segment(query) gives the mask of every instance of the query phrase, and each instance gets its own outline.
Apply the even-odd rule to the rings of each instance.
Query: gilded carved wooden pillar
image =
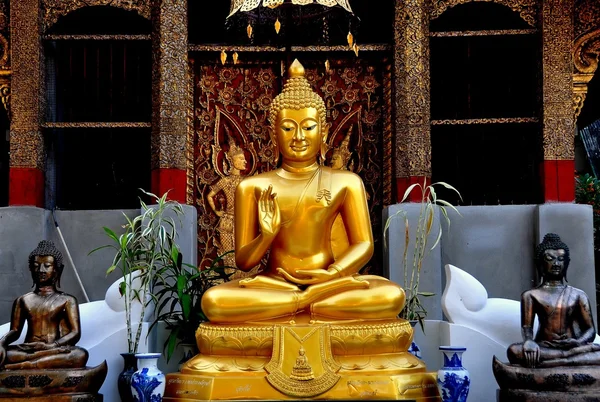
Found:
[[[188,116],[187,111],[189,107],[188,102],[187,11],[187,2],[179,0],[152,0],[152,22],[153,70],[152,83],[153,87],[152,122],[152,191],[159,195],[170,189],[169,198],[186,203],[186,147]]]
[[[13,70],[12,81],[10,141],[9,205],[30,205],[42,207],[44,202],[44,166],[45,160],[44,145],[41,129],[41,122],[43,107],[43,74],[43,57],[40,40],[41,36],[40,0],[19,0],[10,2],[12,65]]]
[[[543,149],[544,159],[542,169],[542,176],[545,201],[562,201],[569,202],[574,200],[574,157],[575,113],[573,105],[573,64],[572,60],[573,26],[573,0],[544,0],[542,8],[543,62]]]
[[[428,8],[425,0],[396,0],[395,7],[394,56],[395,82],[395,105],[396,161],[395,174],[397,186],[397,198],[401,199],[406,189],[411,184],[431,177],[430,103],[429,35],[429,23]]]

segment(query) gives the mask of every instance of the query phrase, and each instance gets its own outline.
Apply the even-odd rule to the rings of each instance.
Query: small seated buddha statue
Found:
[[[87,369],[88,351],[75,345],[81,337],[81,330],[78,304],[76,298],[57,289],[64,268],[62,254],[51,241],[42,240],[29,256],[29,268],[35,287],[33,291],[17,298],[13,305],[9,332],[0,339],[0,383],[0,399],[6,397],[5,394],[21,394],[25,399],[37,395],[54,395],[64,393],[85,392],[93,399],[102,384],[107,372],[106,362],[94,368]],[[23,344],[10,345],[19,338],[26,323],[28,327]],[[18,377],[29,378],[29,387],[18,386]],[[31,379],[44,374],[48,379],[37,383]],[[72,376],[78,376],[82,379],[73,383]],[[11,382],[15,382],[15,389],[11,389]]]
[[[533,393],[544,394],[537,399],[526,400],[547,400],[550,396],[541,391],[547,391],[552,393],[566,391],[580,392],[581,396],[588,397],[586,385],[600,382],[600,345],[593,343],[596,336],[590,302],[585,292],[566,284],[567,272],[570,261],[570,252],[568,246],[562,242],[559,236],[553,233],[547,233],[536,249],[536,258],[541,284],[535,288],[525,291],[521,297],[521,313],[522,333],[524,342],[512,344],[507,351],[508,359],[511,365],[505,365],[494,357],[494,373],[501,388],[501,393],[507,401],[516,397],[515,392],[526,393],[529,388]],[[579,383],[581,378],[596,379],[589,384]],[[600,398],[600,386],[596,386],[592,394]],[[538,318],[539,328],[534,335],[534,318]],[[578,395],[565,394],[562,398],[566,400]],[[558,377],[562,379],[557,385]]]
[[[308,381],[314,379],[314,375],[311,367],[305,354],[304,347],[300,346],[296,363],[293,368],[291,373],[290,378],[301,381]]]
[[[238,269],[248,271],[259,264],[268,252],[267,266],[262,273],[218,285],[206,291],[201,302],[202,310],[211,322],[201,324],[196,334],[200,354],[188,361],[177,375],[167,378],[166,398],[211,399],[282,399],[314,397],[329,399],[346,399],[360,395],[394,399],[439,400],[434,374],[426,373],[425,364],[406,351],[412,339],[411,323],[397,318],[404,305],[405,293],[401,287],[383,277],[359,274],[359,270],[369,261],[373,253],[373,238],[365,188],[360,177],[352,172],[321,166],[319,159],[324,162],[329,130],[324,100],[311,88],[303,67],[296,59],[289,69],[289,77],[281,93],[272,102],[268,118],[271,125],[271,139],[281,158],[281,168],[245,178],[237,187],[235,195],[235,258]],[[200,388],[192,385],[199,380],[212,385]],[[336,229],[346,231],[342,237],[331,233]],[[333,225],[339,217],[344,225]]]

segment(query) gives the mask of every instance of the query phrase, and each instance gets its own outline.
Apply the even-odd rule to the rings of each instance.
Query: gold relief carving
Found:
[[[580,36],[584,33],[595,29],[600,26],[600,3],[596,0],[575,0],[575,36],[576,38]]]
[[[461,4],[465,4],[477,1],[482,2],[491,2],[503,5],[518,13],[523,20],[531,26],[536,27],[536,18],[538,10],[538,0],[432,0],[431,14],[429,18],[433,19],[437,18],[447,10],[453,7]]]
[[[9,60],[10,50],[10,46],[8,41],[4,35],[0,34],[0,69],[4,70],[10,68]]]
[[[10,79],[0,79],[0,100],[7,113],[9,120],[11,119],[11,107],[10,103],[11,95],[11,88]]]
[[[59,18],[83,7],[96,6],[109,6],[121,8],[130,11],[134,11],[146,19],[150,19],[151,9],[150,0],[129,0],[125,1],[121,0],[42,0],[41,5],[43,24],[43,33],[60,19]]]
[[[182,373],[191,372],[189,373],[205,372],[229,373],[236,372],[242,375],[255,372],[264,372],[264,367],[269,361],[271,357],[257,356],[246,357],[234,356],[213,356],[197,355],[192,361],[188,361],[182,369]]]
[[[573,105],[575,112],[575,117],[578,117],[584,104],[588,89],[588,84],[593,77],[598,67],[598,62],[600,55],[600,29],[583,34],[576,39],[573,49],[573,58],[575,69],[573,76]],[[600,15],[597,17],[600,19]]]
[[[268,373],[266,379],[274,388],[288,396],[301,397],[313,397],[323,393],[332,388],[341,377],[336,372],[341,368],[333,358],[329,345],[329,326],[324,326],[310,327],[294,327],[284,326],[276,327],[274,333],[272,359],[264,368]],[[303,349],[307,355],[303,355],[306,362],[311,361],[310,371],[320,373],[312,378],[297,379],[296,365],[290,370],[289,365],[283,363],[287,361],[294,361]]]
[[[220,45],[208,45],[190,44],[188,47],[189,51],[222,52],[284,52],[287,50],[282,47],[266,46],[238,45],[240,46]],[[348,46],[344,45],[334,45],[330,46],[318,45],[314,45],[310,46],[291,46],[291,52],[321,52],[348,51]],[[363,45],[357,45],[358,51],[388,51],[391,49],[389,45],[369,44],[365,44]]]
[[[594,75],[593,73],[583,74],[577,74],[577,73],[573,75],[573,106],[575,113],[575,118],[577,118],[581,112],[587,95],[588,87],[588,83],[590,82]]]
[[[68,34],[52,34],[50,35],[44,35],[43,38],[45,40],[107,40],[151,40],[151,35],[143,34],[136,35],[106,34],[76,34],[72,35]]]
[[[347,356],[362,355],[367,351],[371,354],[381,354],[396,353],[406,351],[411,343],[413,331],[408,322],[404,320],[395,322],[377,325],[372,325],[332,326],[331,337],[331,345],[333,356]]]
[[[579,37],[575,42],[573,52],[573,57],[576,73],[581,74],[594,74],[598,66],[600,51],[600,29],[587,33]]]
[[[42,128],[58,128],[62,129],[67,128],[150,128],[152,124],[145,122],[47,122],[42,124]]]
[[[409,323],[405,320],[395,320],[377,323],[344,325],[330,325],[331,350],[334,356],[358,356],[368,352],[374,354],[386,354],[406,351],[411,342],[413,330]],[[270,356],[272,352],[274,326],[224,325],[216,325],[208,323],[202,323],[196,333],[196,337],[200,352],[205,355],[266,356]]]
[[[41,45],[40,38],[39,0],[22,0],[11,2],[10,7],[11,22],[10,26],[11,34],[11,47],[20,51],[12,52],[11,63],[13,73],[11,79],[11,113],[12,117],[10,131],[10,166],[43,169],[45,156],[43,139],[40,131],[41,113],[44,98],[42,94],[43,76]]]
[[[393,167],[393,143],[394,145],[393,137],[394,129],[392,121],[393,112],[392,103],[393,96],[392,75],[392,65],[387,63],[383,75],[383,106],[384,110],[383,139],[383,172],[384,178],[383,201],[383,205],[390,205],[392,202],[392,189]]]
[[[522,118],[491,118],[469,119],[463,119],[455,120],[451,119],[441,120],[432,120],[431,123],[433,125],[462,125],[485,124],[500,124],[523,123],[538,123],[539,119],[535,117],[524,117]]]
[[[425,176],[431,176],[430,105],[429,35],[429,21],[427,17],[427,9],[423,0],[396,1],[394,42],[395,46],[394,54],[396,114],[396,177]]]
[[[187,111],[186,120],[187,125],[186,148],[186,205],[194,205],[194,134],[195,136],[194,126],[194,59],[188,59],[188,77],[186,111]]]
[[[573,20],[573,4],[571,0],[549,0],[543,2],[542,16],[543,48],[543,148],[545,160],[574,160],[574,141],[575,111],[573,105],[573,65],[572,60]]]
[[[153,169],[160,168],[167,168],[186,169],[186,150],[188,118],[187,105],[188,98],[187,33],[187,2],[161,0],[155,2],[152,10],[153,30],[153,63],[152,86],[153,95],[152,114],[152,142],[151,165]]]
[[[505,29],[503,30],[489,30],[467,31],[452,31],[434,32],[430,32],[430,37],[456,37],[479,36],[489,36],[512,35],[526,35],[535,34],[537,31],[537,29]]]
[[[274,71],[278,70],[279,65],[264,63],[254,65],[246,60],[235,67],[218,65],[203,65],[197,60],[192,61],[193,74],[194,106],[193,115],[194,133],[192,139],[192,147],[194,151],[193,182],[192,181],[193,203],[198,211],[198,247],[200,266],[207,266],[215,256],[233,248],[233,191],[235,186],[242,178],[255,173],[271,170],[275,165],[275,155],[271,146],[266,119],[268,108],[279,87],[279,81]],[[233,164],[235,155],[227,155],[234,147],[242,151],[239,159],[243,156],[245,167],[235,168]]]
[[[13,128],[10,132],[10,167],[16,167],[37,168],[43,171],[45,163],[44,142],[40,130],[34,131],[19,130]]]

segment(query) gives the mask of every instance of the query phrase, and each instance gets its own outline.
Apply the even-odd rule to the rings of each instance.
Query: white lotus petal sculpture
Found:
[[[515,300],[496,298],[488,298],[488,293],[482,284],[470,274],[455,266],[446,263],[445,267],[446,277],[446,286],[441,299],[443,312],[451,323],[462,325],[473,329],[485,335],[505,347],[522,339],[520,320],[520,302]]]

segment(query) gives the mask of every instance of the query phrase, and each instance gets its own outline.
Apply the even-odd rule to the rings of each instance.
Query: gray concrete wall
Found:
[[[0,207],[0,323],[9,322],[13,301],[19,296],[31,290],[32,281],[28,269],[28,255],[37,245],[39,241],[45,239],[53,241],[63,254],[65,266],[61,281],[61,290],[75,296],[82,304],[85,299],[75,276],[73,268],[67,256],[66,249],[69,251],[88,295],[92,301],[104,299],[105,292],[112,283],[119,279],[117,271],[107,276],[105,271],[111,264],[115,252],[108,248],[88,255],[91,250],[110,243],[110,239],[105,234],[103,227],[108,227],[119,234],[124,230],[120,227],[125,223],[124,213],[131,218],[139,214],[139,210],[65,211],[55,211],[55,216],[66,245],[62,243],[50,211],[33,207]],[[196,209],[191,206],[183,206],[185,213],[179,233],[178,243],[181,247],[185,262],[196,264],[197,246],[196,240],[197,226]]]
[[[440,305],[441,295],[445,286],[443,265],[452,264],[470,273],[484,285],[490,298],[494,297],[519,300],[522,292],[536,285],[537,281],[534,257],[534,248],[548,232],[556,232],[571,249],[571,263],[568,275],[570,284],[583,290],[587,293],[593,306],[596,306],[592,210],[589,205],[569,204],[546,204],[538,206],[519,205],[511,206],[480,206],[458,207],[460,215],[448,209],[451,224],[449,229],[442,218],[443,233],[441,243],[425,261],[421,275],[421,290],[436,292],[435,297],[422,299],[427,309],[429,319],[443,319]],[[385,257],[388,278],[402,285],[401,264],[404,249],[404,223],[402,219],[393,222],[388,235],[390,245]],[[401,209],[406,210],[413,228],[418,218],[420,204],[398,204],[384,208],[383,220]],[[442,214],[438,211],[436,218],[438,222]],[[592,308],[595,317],[596,309]]]
[[[13,207],[9,208],[0,208],[0,323],[9,322],[12,305],[17,297],[31,290],[32,282],[31,276],[28,270],[28,255],[37,245],[40,240],[48,238],[50,224],[48,212],[42,209],[31,207]]]
[[[387,222],[388,217],[393,217],[387,235],[387,242],[388,246],[385,251],[384,266],[384,274],[393,281],[399,284],[404,288],[408,287],[410,280],[409,278],[406,285],[404,281],[405,222],[404,216],[396,214],[400,211],[405,211],[409,224],[410,241],[407,253],[409,276],[412,269],[412,261],[415,245],[415,235],[420,213],[420,204],[414,203],[392,205],[383,209],[383,223]],[[428,313],[427,319],[440,319],[442,315],[440,297],[442,289],[441,250],[439,246],[427,253],[421,269],[419,291],[436,293],[434,297],[422,297],[420,300]],[[438,231],[433,229],[428,238],[429,249],[434,245]],[[439,211],[436,211],[435,221],[439,223]]]
[[[488,292],[488,297],[495,297],[519,300],[523,290],[531,288],[534,284],[535,272],[533,263],[536,240],[536,222],[535,215],[538,207],[534,205],[515,205],[513,206],[474,206],[457,208],[462,216],[453,211],[448,211],[451,222],[449,230],[445,225],[442,241],[442,273],[444,264],[452,264],[470,273],[482,283]],[[445,287],[445,273],[443,273],[443,282]]]

